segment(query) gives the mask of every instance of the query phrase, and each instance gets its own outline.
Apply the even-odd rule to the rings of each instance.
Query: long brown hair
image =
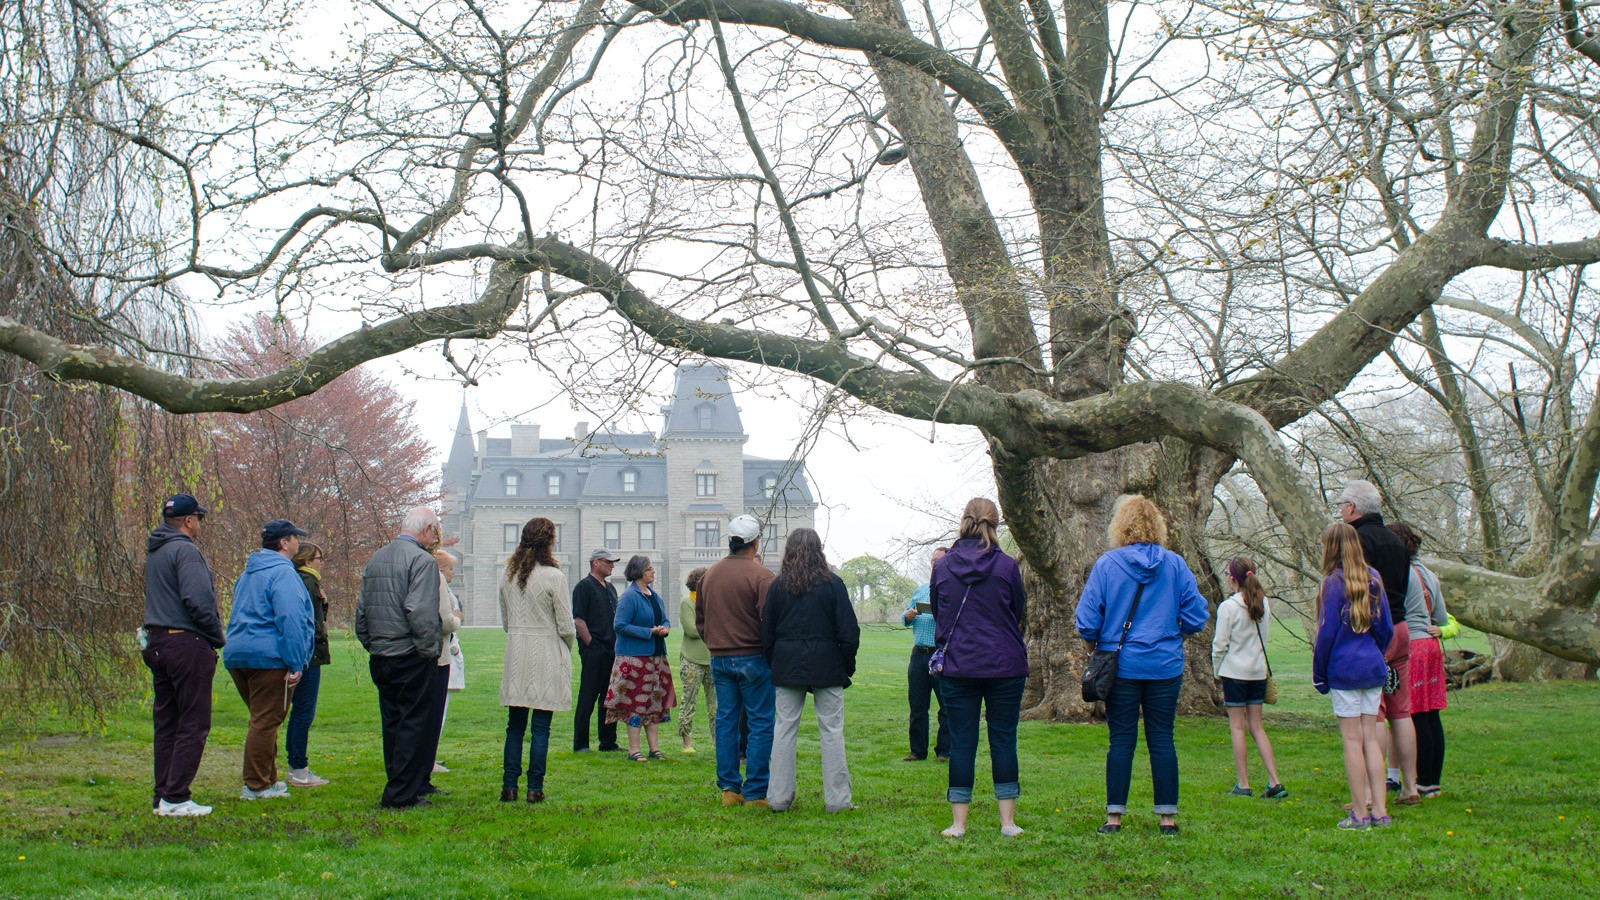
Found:
[[[1323,560],[1322,569],[1325,578],[1337,570],[1342,570],[1346,597],[1348,605],[1347,620],[1353,632],[1363,633],[1369,630],[1375,615],[1377,599],[1369,589],[1370,575],[1358,534],[1352,526],[1342,522],[1335,522],[1322,533]],[[1317,596],[1317,610],[1319,621],[1323,602],[1322,589],[1320,585]]]
[[[1228,575],[1239,587],[1242,600],[1251,620],[1260,621],[1265,613],[1264,590],[1256,574],[1256,562],[1249,557],[1236,556],[1230,560],[1227,566]]]
[[[959,539],[976,538],[985,549],[999,546],[997,531],[999,521],[999,511],[995,503],[987,498],[975,497],[968,501],[964,508],[960,522]]]
[[[778,577],[790,594],[803,595],[817,585],[827,582],[833,574],[827,562],[818,533],[813,529],[801,527],[793,529],[788,534]]]
[[[535,517],[524,524],[518,545],[506,565],[507,580],[515,580],[519,589],[524,589],[529,576],[536,565],[554,568],[559,568],[551,552],[556,533],[556,526],[549,518]]]

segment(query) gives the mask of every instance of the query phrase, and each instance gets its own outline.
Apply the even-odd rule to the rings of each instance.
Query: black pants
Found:
[[[424,780],[431,785],[432,764],[438,759],[438,747],[444,722],[450,672],[450,667],[435,664],[432,681],[429,687],[433,709],[429,724],[429,740],[422,752],[428,759],[428,776]]]
[[[434,759],[428,747],[435,706],[432,686],[438,661],[414,653],[395,657],[373,656],[369,658],[369,669],[378,692],[382,727],[383,754],[387,779],[381,802],[384,807],[403,807],[415,804],[427,785]]]
[[[908,699],[910,711],[909,745],[910,755],[919,758],[926,758],[928,752],[929,710],[930,693],[937,701],[937,730],[935,742],[935,756],[948,757],[950,742],[949,727],[943,699],[938,690],[938,679],[929,674],[928,663],[933,652],[932,648],[913,647],[908,668]]]
[[[598,728],[600,750],[610,750],[618,748],[616,723],[606,723],[603,700],[609,685],[610,676],[615,658],[613,654],[592,643],[581,651],[581,670],[579,692],[576,705],[573,735],[573,747],[575,751],[589,748],[590,721],[598,705],[600,722]]]
[[[211,726],[213,683],[218,654],[200,634],[188,631],[169,633],[169,629],[152,627],[142,657],[153,676],[154,774],[154,799],[176,804],[191,799],[190,786],[198,770]]]
[[[1445,741],[1440,714],[1438,710],[1422,713],[1414,712],[1412,716],[1417,738],[1417,784],[1435,788],[1441,784],[1442,770],[1445,754]]]

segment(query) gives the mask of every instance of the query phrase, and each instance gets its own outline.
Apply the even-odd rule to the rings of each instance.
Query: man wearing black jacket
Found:
[[[148,536],[145,575],[144,643],[142,657],[153,676],[154,776],[153,813],[162,816],[204,816],[213,808],[193,802],[190,788],[200,763],[211,724],[211,700],[218,649],[226,643],[218,612],[212,572],[194,541],[206,512],[191,495],[180,493],[168,499],[162,508],[163,522]]]
[[[573,752],[589,752],[590,719],[599,704],[599,751],[618,751],[616,723],[607,721],[603,703],[615,657],[614,619],[618,600],[617,590],[608,580],[620,556],[602,547],[591,554],[589,575],[582,579],[572,592],[572,612],[579,643],[581,666],[579,694],[575,707]]]

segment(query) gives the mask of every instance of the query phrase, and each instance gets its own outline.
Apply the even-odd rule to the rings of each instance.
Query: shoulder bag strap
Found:
[[[948,643],[953,636],[955,629],[959,623],[959,620],[965,604],[970,593],[970,584],[966,591],[961,602],[958,606],[958,611],[957,615],[952,622],[950,631],[947,635],[946,642]]]
[[[1269,659],[1260,626],[1260,621],[1255,619],[1254,624],[1263,653],[1263,657],[1267,667],[1268,677],[1272,678],[1272,672]]]
[[[1117,651],[1119,654],[1125,643],[1131,627],[1131,622],[1137,610],[1145,585],[1141,583],[1136,590],[1133,601],[1123,627],[1117,646]]]

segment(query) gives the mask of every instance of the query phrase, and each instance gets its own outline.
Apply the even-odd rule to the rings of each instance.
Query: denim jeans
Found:
[[[1157,815],[1175,815],[1178,810],[1179,783],[1178,764],[1173,736],[1175,715],[1182,679],[1180,675],[1169,679],[1141,680],[1117,678],[1105,704],[1109,736],[1106,770],[1107,813],[1118,814],[1126,813],[1134,752],[1138,741],[1138,727],[1142,712],[1153,781],[1154,811]]]
[[[716,739],[717,783],[721,789],[739,792],[745,800],[766,799],[769,783],[769,768],[774,725],[775,693],[770,667],[763,655],[712,657],[711,665],[718,706],[715,719]],[[745,749],[745,768],[742,780],[739,766],[740,716],[745,717],[749,730],[748,744]]]
[[[307,666],[293,692],[291,711],[287,723],[286,743],[289,769],[303,769],[308,767],[307,747],[309,731],[315,718],[322,666]]]
[[[947,800],[952,803],[970,803],[972,798],[981,703],[988,728],[992,778],[996,799],[1014,799],[1020,795],[1017,732],[1025,678],[964,678],[946,675],[939,680],[939,690],[949,722],[950,738],[950,756]]]
[[[938,678],[930,675],[928,669],[932,649],[919,647],[912,650],[908,667],[908,701],[910,710],[909,729],[909,755],[922,759],[928,756],[929,709],[930,695],[934,697],[938,704],[937,727],[934,750],[936,756],[947,757],[949,753],[949,727],[944,702],[937,689]]]
[[[531,710],[525,707],[508,707],[508,721],[504,746],[503,767],[503,789],[516,792],[522,771],[520,763],[522,742],[525,731],[531,722],[531,740],[529,745],[527,774],[529,790],[543,790],[553,712],[546,710]]]

